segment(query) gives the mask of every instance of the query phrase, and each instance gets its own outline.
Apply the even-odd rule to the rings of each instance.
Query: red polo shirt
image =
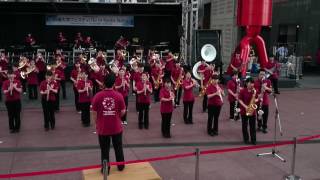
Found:
[[[40,60],[39,60],[35,62],[35,64],[39,71],[42,72],[46,71],[46,65],[44,61]]]
[[[41,82],[40,85],[40,91],[46,91],[47,89],[47,84],[48,84],[47,80],[45,80]],[[55,81],[51,81],[49,84],[53,89],[58,90],[58,86],[59,87],[57,82]],[[56,97],[55,93],[54,93],[51,91],[50,90],[49,96],[49,100],[52,101],[56,101]],[[43,94],[42,96],[43,97],[41,98],[46,100],[47,98],[47,94]]]
[[[250,91],[246,88],[245,88],[241,90],[239,96],[239,100],[242,100],[244,104],[248,106],[251,100],[253,95],[253,91],[248,92]],[[241,112],[240,110],[241,115],[245,115],[246,113],[246,112],[245,108],[241,105],[240,104],[240,108]],[[253,116],[255,116],[255,114],[257,113],[253,112]]]
[[[211,77],[212,77],[213,73],[213,70],[207,68],[204,72],[204,74],[203,85],[206,86],[206,85]]]
[[[27,83],[30,85],[38,85],[38,79],[37,75],[38,73],[34,71],[30,73],[29,73],[27,77]]]
[[[241,58],[236,58],[234,55],[231,60],[231,62],[227,69],[227,73],[228,75],[232,75],[233,73],[233,67],[232,69],[231,64],[240,71],[239,68],[241,67],[242,63],[242,62]]]
[[[227,85],[227,89],[230,90],[234,93],[236,93],[237,88],[237,84],[235,80],[236,79],[232,79],[228,81]],[[236,101],[235,97],[229,93],[228,94],[228,101],[230,102],[232,102]]]
[[[20,100],[20,93],[17,91],[13,89],[12,91],[12,95],[10,95],[10,92],[6,93],[5,94],[5,99],[6,99],[5,101],[7,102]],[[7,80],[3,82],[2,88],[3,92],[4,90],[8,90],[10,85],[10,82],[11,81]],[[19,88],[21,88],[21,84],[20,81],[16,80],[14,80],[13,83],[18,85],[16,86]]]
[[[271,81],[268,79],[266,79],[262,81],[260,80],[256,80],[254,83],[254,87],[257,91],[257,96],[260,95],[261,91],[261,88],[262,84],[266,83],[267,87],[270,88],[271,88]],[[270,92],[265,91],[263,95],[263,100],[262,105],[269,105],[269,99],[268,94],[269,96]],[[260,104],[260,100],[256,103],[259,104]]]
[[[223,102],[220,97],[219,95],[216,95],[210,98],[208,96],[208,105],[220,106],[224,103]],[[218,90],[217,86],[218,86],[222,89],[223,88],[218,85],[215,85],[211,84],[211,86],[210,84],[206,90],[206,93],[207,95],[212,94],[217,92]]]
[[[191,79],[187,80],[185,79],[183,82],[182,86],[184,91],[183,98],[183,102],[190,102],[194,101],[195,97],[194,99],[193,91],[193,88],[187,89],[186,88],[186,87],[191,85],[193,83]]]
[[[160,112],[163,113],[169,113],[173,112],[173,102],[171,101],[161,101],[160,108]],[[170,91],[168,90],[164,87],[162,87],[159,94],[160,101],[161,99],[162,98],[170,98]]]
[[[89,96],[85,90],[85,92],[81,92],[81,94],[79,91],[79,103],[82,103],[91,102],[91,96],[89,92]],[[79,80],[77,83],[77,90],[83,90],[85,87],[85,81],[83,80]],[[88,86],[92,88],[93,84],[92,86],[92,82],[91,80],[87,80],[87,83],[90,85]]]
[[[146,91],[146,95],[145,96],[144,92],[140,94],[138,94],[138,103],[150,104],[151,100],[150,97],[150,93],[147,89]],[[144,89],[144,84],[141,82],[140,82],[136,84],[137,91],[140,91]],[[152,84],[148,81],[146,83],[147,85],[146,86],[152,89]]]
[[[104,90],[99,92],[93,97],[92,104],[92,110],[97,112],[96,130],[99,135],[112,135],[121,133],[123,131],[121,123],[121,111],[125,110],[126,108],[124,100],[121,94],[113,90]]]
[[[125,88],[122,87],[118,89],[115,89],[121,94],[122,94],[123,97],[127,97],[129,93],[129,89],[126,85]],[[117,79],[116,77],[115,86],[120,86],[122,84],[122,80],[118,75]],[[124,81],[127,81],[129,83],[128,79],[124,79]]]

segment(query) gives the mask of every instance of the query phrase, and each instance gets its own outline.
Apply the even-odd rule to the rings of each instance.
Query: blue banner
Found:
[[[99,15],[47,15],[46,18],[46,25],[49,26],[103,26],[122,27],[134,27],[134,17],[132,16],[127,16]]]

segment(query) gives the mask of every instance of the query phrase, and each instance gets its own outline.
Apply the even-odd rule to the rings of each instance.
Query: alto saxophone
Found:
[[[254,112],[257,108],[257,105],[255,103],[256,90],[254,88],[253,90],[253,94],[247,109],[246,110],[246,116],[252,116]]]
[[[212,80],[210,80],[206,85],[205,87],[201,88],[201,90],[199,94],[199,97],[203,97],[206,93],[206,91],[210,84],[211,85],[212,84]]]
[[[182,83],[182,73],[180,73],[180,74],[177,81],[176,82],[175,88],[173,89],[178,90],[179,89]]]

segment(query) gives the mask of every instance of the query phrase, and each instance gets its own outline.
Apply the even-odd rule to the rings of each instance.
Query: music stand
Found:
[[[275,157],[279,159],[283,162],[286,162],[286,160],[278,154],[278,151],[276,151],[277,134],[277,121],[279,124],[279,129],[281,137],[283,135],[282,130],[280,117],[276,94],[273,91],[272,95],[273,94],[275,105],[276,110],[275,113],[274,130],[274,136],[273,143],[273,147],[271,152],[257,154],[258,157],[266,156],[270,156]]]

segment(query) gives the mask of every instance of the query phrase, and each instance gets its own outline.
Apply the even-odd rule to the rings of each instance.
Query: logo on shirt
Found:
[[[103,99],[102,104],[104,109],[103,111],[103,115],[106,116],[115,115],[115,102],[114,98],[107,97]]]

